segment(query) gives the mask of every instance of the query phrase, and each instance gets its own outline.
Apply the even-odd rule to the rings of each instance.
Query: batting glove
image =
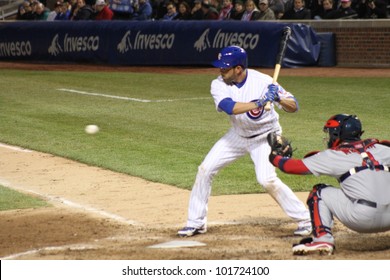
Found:
[[[256,104],[258,108],[262,107],[266,104],[268,100],[266,99],[260,99],[256,101],[255,100],[255,104]]]
[[[279,86],[275,84],[271,84],[268,86],[268,90],[266,94],[266,100],[271,101],[271,102],[274,101],[279,102],[280,100],[279,93],[278,95],[279,87]]]

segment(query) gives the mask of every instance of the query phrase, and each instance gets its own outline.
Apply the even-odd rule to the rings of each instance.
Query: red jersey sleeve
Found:
[[[306,167],[302,160],[298,159],[294,159],[280,156],[279,155],[274,158],[274,159],[272,163],[275,167],[277,167],[282,171],[289,174],[296,174],[300,175],[311,174],[310,170]]]

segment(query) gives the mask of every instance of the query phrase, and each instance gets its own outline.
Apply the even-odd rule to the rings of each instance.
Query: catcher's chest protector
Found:
[[[380,142],[376,139],[368,139],[364,140],[351,143],[344,144],[334,148],[336,150],[342,151],[346,154],[356,152],[354,153],[359,153],[362,158],[362,166],[357,166],[351,169],[339,177],[339,181],[342,182],[350,176],[364,170],[368,169],[372,170],[381,171],[379,170],[389,171],[389,167],[381,164],[375,159],[371,153],[367,151],[367,149]]]
[[[359,153],[362,158],[362,166],[367,166],[371,169],[373,169],[375,165],[379,165],[379,162],[375,160],[371,153],[367,151],[367,149],[380,142],[376,139],[365,139],[367,140],[358,141],[341,145],[334,148],[332,149],[341,151],[347,154],[350,153]]]

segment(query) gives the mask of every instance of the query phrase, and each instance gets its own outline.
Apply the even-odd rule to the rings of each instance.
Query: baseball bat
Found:
[[[287,47],[287,43],[291,35],[291,29],[289,26],[285,26],[287,27],[284,27],[282,36],[280,42],[279,50],[276,59],[276,61],[273,75],[273,79],[272,83],[275,84],[277,81],[282,64],[282,63],[285,53]],[[265,106],[265,110],[268,111],[271,109],[271,103],[272,102],[268,101]]]

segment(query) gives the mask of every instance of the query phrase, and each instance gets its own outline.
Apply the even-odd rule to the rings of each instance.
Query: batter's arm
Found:
[[[299,109],[297,102],[294,98],[288,97],[290,98],[281,98],[280,102],[279,103],[286,112],[294,112],[298,111],[298,107]]]
[[[233,114],[235,115],[245,113],[247,112],[258,108],[258,105],[254,102],[243,103],[241,102],[236,102],[234,107],[233,108]]]
[[[234,101],[230,98],[225,98],[219,103],[218,107],[223,111],[230,115],[235,115],[244,113],[258,108],[260,106],[254,102],[242,103],[244,102],[236,102]]]
[[[255,102],[241,103],[243,102],[236,102],[232,110],[232,114],[236,115],[239,114],[245,113],[252,110],[259,108],[259,104]],[[299,109],[298,108],[297,104],[294,98],[288,98],[284,99],[281,99],[279,103],[286,112],[295,112]]]

